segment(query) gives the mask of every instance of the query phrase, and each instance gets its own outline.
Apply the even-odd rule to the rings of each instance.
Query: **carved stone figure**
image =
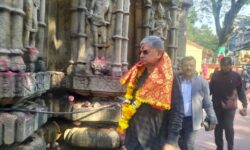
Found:
[[[40,6],[40,0],[25,0],[24,3],[25,14],[26,14],[24,25],[25,26],[24,35],[24,47],[35,47],[35,40],[36,34],[38,31],[38,10]]]
[[[111,1],[109,0],[92,0],[91,5],[89,12],[89,18],[91,21],[91,27],[93,35],[93,41],[95,49],[95,57],[103,57],[104,56],[104,52],[103,51],[101,56],[98,53],[99,49],[103,49],[107,47],[107,27],[110,23],[111,15]]]
[[[159,36],[164,40],[166,40],[168,31],[169,24],[171,21],[170,14],[169,16],[169,11],[167,11],[167,15],[165,18],[165,10],[162,5],[163,4],[159,3],[154,15],[151,15],[155,17],[154,18],[151,22],[151,29],[150,29],[153,35],[155,35]]]

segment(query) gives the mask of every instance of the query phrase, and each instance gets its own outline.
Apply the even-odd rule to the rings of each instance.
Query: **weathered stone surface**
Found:
[[[50,83],[51,73],[49,72],[29,73],[14,73],[10,71],[6,72],[0,72],[0,104],[5,104],[5,100],[4,102],[2,98],[5,98],[13,99],[10,103],[12,103],[12,104],[16,101],[18,101],[18,99],[14,100],[13,97],[24,98],[31,97],[35,95],[40,95],[41,93],[45,93],[46,91],[50,89]]]
[[[62,80],[63,80],[65,76],[63,72],[50,71],[51,75],[51,77],[50,84],[51,88],[60,88],[62,85]]]
[[[8,145],[13,144],[15,141],[15,123],[17,119],[17,116],[7,113],[0,113],[0,120],[3,124],[3,134],[1,135],[2,137],[3,142],[1,143]]]
[[[44,137],[39,136],[36,134],[32,134],[34,135],[30,136],[24,144],[19,145],[17,149],[20,150],[46,150],[46,144],[44,138]]]
[[[99,129],[97,132],[97,148],[116,148],[120,145],[120,141],[118,133],[113,129],[109,128],[111,129]]]
[[[47,122],[48,118],[48,114],[46,113],[36,113],[35,116],[37,124],[36,122],[35,127],[35,129],[37,129]],[[48,111],[48,107],[46,105],[44,100],[43,99],[39,99],[34,102],[37,104],[39,104],[35,106],[35,110],[40,111],[46,111],[44,112]]]
[[[97,148],[116,148],[120,146],[120,141],[118,133],[113,129],[112,128],[106,129],[87,128],[73,128],[71,129],[67,129],[64,134],[64,141],[74,146],[80,147]]]
[[[13,144],[15,142],[22,142],[35,132],[35,131],[45,123],[47,122],[47,116],[49,116],[45,113],[39,113],[19,112],[15,112],[11,113],[0,113],[0,133],[2,133],[0,137],[0,145],[4,144],[7,145]],[[16,108],[23,109],[41,111],[47,111],[47,108],[44,101],[45,100],[39,99],[34,102],[29,101],[22,103],[19,104],[15,106]]]
[[[20,97],[24,97],[37,93],[43,93],[50,89],[50,72],[40,72],[38,73],[20,73],[16,74],[16,87],[15,96]]]
[[[50,79],[51,75],[50,72],[39,72],[35,74],[36,83],[35,90],[37,92],[45,92],[45,91],[50,89]]]
[[[89,122],[118,122],[120,115],[120,111],[121,113],[120,107],[117,105],[111,107],[101,108],[107,106],[114,104],[110,102],[94,102],[93,101],[92,106],[87,106],[86,108],[86,102],[80,102],[82,103],[77,103],[73,104],[72,111],[73,112],[84,111],[86,112],[80,113],[71,114],[70,119],[74,121]]]
[[[44,113],[39,113],[40,110],[40,112],[44,112],[48,111],[48,109],[45,104],[44,100],[40,99],[39,99],[34,102],[30,101],[27,101],[23,103],[21,103],[18,105],[16,106],[19,108],[35,111],[39,111],[38,112],[32,113],[32,117],[34,121],[33,122],[32,127],[33,125],[33,131],[35,131],[42,125],[47,122],[48,114]]]
[[[15,75],[13,72],[9,71],[5,72],[0,72],[0,98],[3,98],[14,97],[15,93],[14,94],[15,88],[15,79],[14,75]]]
[[[34,93],[35,91],[35,82],[36,84],[35,74],[31,73],[20,73],[16,75],[16,88],[15,95],[18,97],[25,97]]]
[[[1,50],[0,48],[0,71],[8,71],[9,66],[10,68],[10,63],[8,57],[8,53],[5,53],[9,51],[5,50]]]
[[[112,77],[106,76],[73,76],[72,79],[72,87],[67,87],[70,88],[71,88],[80,94],[84,95],[88,95],[105,96],[113,96],[120,95],[124,90],[122,86],[121,86],[119,82],[119,78]]]
[[[14,72],[20,71],[24,72],[26,68],[25,64],[21,55],[14,54],[9,56],[10,64],[10,70],[12,71],[16,71]]]
[[[16,131],[15,135],[16,139],[17,142],[21,142],[25,140],[28,137],[33,134],[34,130],[35,130],[34,126],[36,119],[35,121],[35,116],[29,113],[17,112],[15,112],[12,114],[17,116],[16,127]]]

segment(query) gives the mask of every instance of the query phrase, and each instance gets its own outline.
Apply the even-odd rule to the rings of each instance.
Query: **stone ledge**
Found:
[[[10,72],[0,72],[0,105],[13,104],[20,100],[27,98],[33,97],[39,95],[40,95],[50,89],[50,85],[51,73],[49,72],[29,73],[16,73],[12,72],[8,71]]]
[[[119,80],[120,78],[108,76],[71,76],[73,77],[68,77],[69,82],[73,84],[69,85],[66,85],[66,87],[80,94],[81,95],[90,95],[104,97],[117,96],[122,94],[126,90],[120,85]]]
[[[3,145],[10,145],[14,143],[21,143],[31,135],[39,128],[45,123],[47,122],[48,115],[43,113],[36,113],[22,112],[14,111],[16,112],[0,113],[0,134],[1,132],[0,140],[0,146]],[[34,102],[29,101],[22,103],[21,103],[15,106],[17,108],[33,110],[42,111],[46,111],[49,109],[45,106],[45,102],[42,100],[37,100]]]

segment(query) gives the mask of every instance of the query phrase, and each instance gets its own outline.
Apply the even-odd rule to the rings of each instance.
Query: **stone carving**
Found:
[[[120,94],[124,91],[123,87],[119,84],[119,78],[117,78],[106,76],[105,77],[101,76],[92,76],[88,77],[84,76],[74,76],[71,81],[72,83],[73,84],[68,86],[71,86],[66,88],[70,88],[75,89],[78,91],[76,92],[81,92],[81,94],[85,95],[89,95],[90,93],[94,95],[109,96],[115,96]]]
[[[50,86],[50,81],[51,73],[49,72],[38,72],[40,73],[36,73],[35,76],[36,81],[35,84],[35,91],[38,92],[43,92],[47,90],[49,90]]]
[[[17,74],[15,79],[16,79],[15,89],[15,93],[16,95],[14,96],[20,97],[24,97],[29,95],[33,95],[31,94],[35,93],[35,88],[36,84],[35,86],[36,81],[35,78],[35,74],[29,73],[20,73],[18,74]]]
[[[38,12],[40,5],[40,0],[25,0],[24,3],[24,7],[26,15],[25,20],[24,27],[25,25],[24,36],[24,40],[23,38],[24,43],[24,47],[35,47],[36,35],[36,34],[38,31]]]
[[[14,78],[15,74],[13,72],[9,71],[5,72],[1,72],[0,75],[0,98],[4,98],[13,97],[15,96],[15,76]]]
[[[153,35],[156,35],[162,38],[162,40],[166,40],[167,39],[169,24],[171,21],[171,20],[170,16],[169,11],[164,9],[161,3],[159,3],[157,7],[157,9],[155,9],[155,12],[152,12],[152,17],[154,17],[155,18],[151,18],[150,25],[150,30]]]
[[[93,35],[93,42],[95,49],[95,57],[104,57],[105,55],[105,48],[109,47],[108,46],[107,37],[107,27],[110,23],[111,17],[111,1],[109,0],[92,0],[91,5],[88,16],[91,22],[91,28]]]
[[[1,63],[4,63],[5,67],[0,70],[3,71],[23,71],[25,70],[25,66],[21,56],[22,56],[23,53],[21,49],[23,48],[22,36],[23,32],[23,17],[25,13],[24,14],[23,7],[23,0],[13,0],[11,1],[0,1],[0,32],[0,42],[1,52],[0,52],[3,58],[3,60],[1,57]]]
[[[5,1],[0,1],[0,21],[1,19],[0,28],[0,56],[1,54],[0,63],[0,71],[7,71],[22,72],[26,70],[26,66],[22,57],[24,48],[36,48],[36,40],[40,41],[39,45],[42,45],[44,36],[39,36],[38,40],[36,35],[38,31],[38,24],[42,24],[38,21],[44,20],[45,4],[45,0],[11,0],[7,1],[3,0]],[[41,2],[43,10],[39,13],[40,7]]]
[[[123,73],[127,72],[128,68],[128,63],[127,61],[128,57],[127,53],[128,55],[128,41],[129,37],[128,39],[129,29],[129,23],[130,1],[124,1],[123,6],[123,8],[124,12],[122,30],[123,28],[122,34],[123,38],[122,42],[121,59],[122,67],[122,71]]]

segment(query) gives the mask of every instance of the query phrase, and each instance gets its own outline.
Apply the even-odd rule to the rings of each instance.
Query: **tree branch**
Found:
[[[227,11],[224,18],[223,27],[221,30],[221,32],[218,36],[219,40],[219,46],[227,42],[228,39],[233,30],[233,23],[238,13],[246,2],[246,0],[238,0],[236,3],[235,0],[231,0],[231,7],[229,11]]]
[[[210,0],[212,3],[212,9],[215,23],[216,31],[217,35],[219,36],[221,32],[220,15],[221,9],[222,4],[221,6],[222,0],[218,0],[217,2],[214,0]]]

